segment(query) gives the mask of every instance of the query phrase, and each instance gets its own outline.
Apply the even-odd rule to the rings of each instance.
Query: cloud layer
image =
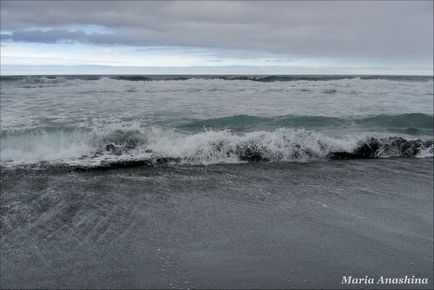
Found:
[[[235,50],[256,51],[284,55],[306,55],[315,57],[385,59],[415,60],[432,65],[433,43],[433,1],[386,1],[382,2],[364,1],[325,1],[321,2],[271,1],[244,1],[240,2],[226,1],[171,2],[129,1],[1,1],[1,16],[2,41],[51,43],[60,42],[78,42],[100,45],[153,46],[177,46],[224,50]]]

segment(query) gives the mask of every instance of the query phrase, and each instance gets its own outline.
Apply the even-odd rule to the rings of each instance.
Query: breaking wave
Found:
[[[20,131],[12,131],[2,132],[1,165],[7,167],[26,165],[39,165],[43,164],[82,167],[107,167],[120,165],[165,164],[169,163],[192,164],[238,163],[264,161],[302,161],[336,159],[383,158],[391,157],[420,158],[433,157],[433,142],[416,139],[410,140],[399,137],[380,138],[347,136],[340,138],[334,138],[312,130],[282,128],[269,131],[256,131],[244,133],[235,133],[229,130],[209,131],[186,135],[175,131],[152,127],[142,128],[138,125],[134,126],[122,126],[118,125],[94,130],[82,129],[51,128]]]

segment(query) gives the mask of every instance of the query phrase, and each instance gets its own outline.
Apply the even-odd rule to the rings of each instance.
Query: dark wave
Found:
[[[326,156],[330,159],[346,160],[351,159],[372,159],[385,157],[404,158],[413,158],[420,154],[422,150],[430,148],[431,153],[433,151],[433,140],[424,141],[418,140],[407,140],[401,137],[397,137],[381,138],[379,139],[371,137],[359,143],[355,149],[351,152],[347,152],[343,151],[339,152],[332,152]]]
[[[36,75],[32,76],[1,76],[0,81],[24,81],[32,83],[45,82],[58,79],[72,80],[76,79],[81,80],[97,80],[103,77],[108,77],[115,80],[136,81],[154,81],[175,80],[204,79],[208,80],[217,79],[232,81],[230,80],[242,80],[260,82],[279,82],[302,81],[329,81],[347,79],[376,80],[403,81],[420,81],[424,82],[433,80],[433,76],[423,76],[389,75]]]

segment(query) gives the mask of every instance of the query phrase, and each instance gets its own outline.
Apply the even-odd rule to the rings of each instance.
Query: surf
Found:
[[[156,127],[124,126],[119,125],[106,128],[82,129],[66,129],[34,130],[8,133],[2,132],[1,165],[9,167],[33,164],[45,164],[88,167],[124,163],[133,163],[166,164],[170,163],[189,164],[214,164],[260,162],[305,162],[315,160],[348,159],[399,158],[425,158],[433,156],[433,140],[410,139],[394,136],[387,137],[353,136],[332,137],[314,130],[287,128],[280,128],[268,131],[260,130],[249,132],[236,132],[229,130],[207,130],[191,134],[184,134],[175,130]]]

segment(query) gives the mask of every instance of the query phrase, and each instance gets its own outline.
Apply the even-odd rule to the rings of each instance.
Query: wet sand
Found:
[[[131,168],[78,172],[53,170],[31,171],[2,171],[1,222],[1,288],[355,288],[432,288],[433,273],[433,159],[397,159],[387,160],[334,161],[303,163],[259,163],[239,165],[189,166],[164,166],[152,168]],[[402,277],[406,275],[429,279],[429,285],[341,285],[343,275],[358,277]]]

